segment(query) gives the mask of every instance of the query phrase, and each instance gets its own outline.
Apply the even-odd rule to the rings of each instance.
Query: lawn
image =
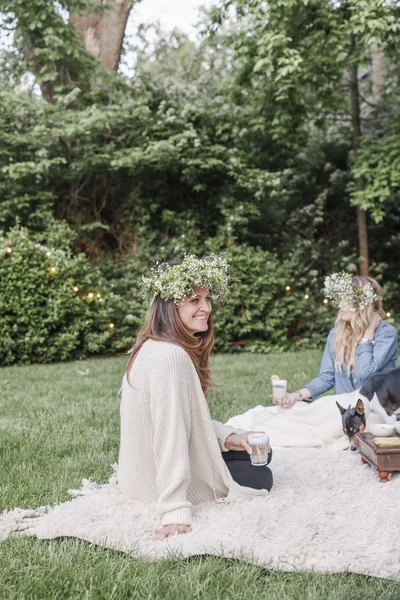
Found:
[[[75,539],[66,538],[50,541],[23,538],[10,540],[0,544],[0,598],[8,599],[139,599],[188,600],[194,598],[214,600],[225,599],[253,599],[284,600],[289,599],[326,600],[380,598],[387,600],[400,598],[400,585],[389,581],[350,574],[330,575],[272,572],[244,562],[213,557],[206,557],[149,563]],[[5,368],[0,370],[0,511],[14,507],[34,507],[68,499],[67,489],[80,487],[83,476],[105,483],[118,456],[119,424],[119,404],[118,393],[126,358],[112,358],[60,364]],[[217,356],[212,361],[214,378],[222,385],[209,396],[212,417],[224,421],[229,417],[255,405],[269,403],[270,375],[275,373],[289,380],[291,389],[298,388],[317,372],[320,352],[310,351],[296,354]]]

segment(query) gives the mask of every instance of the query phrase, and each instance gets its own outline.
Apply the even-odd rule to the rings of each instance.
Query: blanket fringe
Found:
[[[115,463],[111,465],[113,470],[111,475],[109,478],[108,483],[104,484],[99,484],[96,482],[86,478],[82,479],[82,484],[81,488],[77,489],[69,489],[68,493],[72,498],[84,496],[95,490],[104,489],[105,487],[114,486],[117,484],[117,471],[118,465]]]
[[[51,506],[42,506],[35,509],[23,509],[17,508],[0,514],[0,542],[5,540],[10,537],[15,536],[25,536],[34,535],[34,529],[39,519],[50,511]]]
[[[52,506],[43,506],[33,509],[28,509],[16,508],[11,510],[7,510],[0,514],[0,542],[12,537],[23,536],[34,536],[36,527],[41,517],[47,514],[54,508],[62,503],[57,503]],[[88,479],[82,479],[82,485],[80,489],[71,489],[67,491],[73,499],[74,498],[87,495],[96,490],[102,489],[109,486],[115,486],[117,482],[117,462],[112,465],[113,471],[109,479],[107,484],[98,484]]]

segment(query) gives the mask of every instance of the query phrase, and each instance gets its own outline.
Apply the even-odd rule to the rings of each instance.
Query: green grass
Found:
[[[126,599],[130,598],[160,600],[216,599],[325,600],[378,598],[396,600],[400,599],[400,584],[352,574],[330,575],[272,572],[245,562],[206,556],[182,560],[170,559],[155,563],[146,562],[78,540],[68,538],[49,541],[24,538],[8,540],[0,545],[0,599]],[[119,424],[119,399],[117,395],[126,359],[117,358],[41,366],[0,368],[0,511],[17,506],[30,507],[68,500],[67,489],[79,487],[84,476],[105,483],[118,454]],[[290,380],[290,389],[298,388],[317,372],[320,358],[320,352],[309,351],[300,354],[219,356],[213,358],[213,372],[215,379],[224,384],[211,394],[209,401],[213,417],[222,420],[256,405],[269,403],[270,375],[275,373]]]

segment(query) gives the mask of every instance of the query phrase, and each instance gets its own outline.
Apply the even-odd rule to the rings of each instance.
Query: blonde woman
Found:
[[[334,328],[329,333],[318,375],[301,389],[287,394],[280,400],[273,401],[284,408],[290,408],[297,402],[314,398],[326,392],[335,386],[337,394],[349,393],[358,389],[375,373],[389,370],[395,367],[398,353],[398,335],[396,329],[382,319],[383,314],[380,285],[371,277],[357,276],[352,277],[346,273],[336,273],[325,279],[325,295],[338,305],[339,309]]]

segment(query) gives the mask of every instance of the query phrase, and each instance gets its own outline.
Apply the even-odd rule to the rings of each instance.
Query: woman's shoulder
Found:
[[[333,341],[334,336],[336,332],[336,328],[334,326],[329,332],[327,337],[327,341],[329,342]]]
[[[387,322],[382,320],[377,329],[375,333],[375,338],[378,337],[384,337],[397,338],[398,336],[398,332],[396,328],[394,326]]]
[[[184,363],[191,360],[188,353],[180,346],[171,342],[155,340],[146,340],[143,346],[146,350],[150,358],[164,362],[172,361],[173,363],[179,362]]]

